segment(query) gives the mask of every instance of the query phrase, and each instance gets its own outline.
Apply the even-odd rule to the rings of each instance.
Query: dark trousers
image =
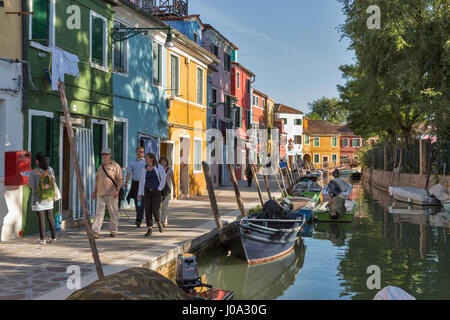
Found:
[[[52,239],[56,239],[56,231],[55,222],[53,216],[52,210],[47,210],[45,211],[39,211],[35,213],[37,213],[38,221],[40,236],[40,240],[44,240],[45,238],[45,232],[46,228],[44,215],[46,217],[50,227]]]
[[[144,204],[146,221],[147,227],[151,227],[153,226],[153,222],[152,215],[155,220],[159,225],[160,221],[160,212],[162,196],[161,192],[157,190],[152,190],[146,189],[145,191],[144,200]]]
[[[143,219],[144,213],[144,208],[143,201],[141,201],[141,206],[138,206],[138,199],[137,201],[138,191],[139,181],[135,181],[133,180],[131,184],[129,195],[127,196],[127,200],[129,204],[131,198],[134,200],[136,213],[136,223],[141,223]]]
[[[252,183],[253,176],[252,175],[248,175],[250,176],[247,176],[248,187],[250,187]]]

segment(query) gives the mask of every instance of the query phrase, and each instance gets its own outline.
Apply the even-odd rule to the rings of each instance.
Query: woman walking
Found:
[[[142,168],[139,182],[138,195],[138,202],[143,200],[147,227],[148,229],[145,235],[146,237],[150,237],[152,233],[153,222],[152,215],[157,223],[160,232],[163,232],[160,218],[160,214],[162,195],[162,191],[166,182],[166,177],[165,172],[162,166],[158,165],[157,160],[155,155],[151,153],[147,153],[145,156],[146,166]]]
[[[162,193],[163,199],[162,198],[161,216],[161,220],[163,227],[167,227],[168,225],[168,206],[170,198],[171,193],[174,188],[175,184],[174,175],[173,171],[171,167],[169,167],[169,162],[167,158],[165,157],[161,157],[159,161],[160,164],[164,169],[166,176],[166,184],[163,190],[163,195]]]
[[[55,175],[53,169],[49,166],[47,158],[42,153],[38,153],[35,158],[36,168],[32,170],[29,176],[28,184],[32,190],[31,200],[32,210],[37,213],[38,222],[40,235],[40,239],[35,241],[36,244],[46,244],[45,233],[46,228],[45,219],[46,218],[49,224],[51,233],[51,239],[49,242],[56,242],[56,229],[53,214],[54,201],[60,200],[61,196],[56,183]]]

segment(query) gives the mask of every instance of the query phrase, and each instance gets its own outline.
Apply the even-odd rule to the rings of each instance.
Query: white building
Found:
[[[23,127],[22,100],[22,67],[21,63],[14,63],[13,61],[0,57],[0,241],[6,241],[18,236],[22,228],[22,186],[5,186],[5,152],[23,150]]]
[[[303,143],[302,139],[303,131],[303,121],[304,113],[294,108],[281,104],[276,104],[275,107],[276,113],[275,117],[278,119],[283,120],[284,124],[284,130],[287,134],[286,153],[286,160],[290,163],[297,162],[301,160],[303,156]]]

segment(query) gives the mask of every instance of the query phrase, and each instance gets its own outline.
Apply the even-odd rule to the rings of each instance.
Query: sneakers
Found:
[[[137,222],[135,222],[135,225],[138,227],[136,228],[140,228],[141,223]]]
[[[117,237],[117,232],[111,232],[110,235],[110,237]]]
[[[144,236],[146,237],[150,237],[152,234],[152,230],[153,229],[149,228]]]
[[[47,242],[50,243],[55,243],[56,241],[56,237],[55,239],[51,239]]]
[[[36,241],[35,239],[34,244],[45,245],[46,244],[46,240],[45,239],[43,240],[39,239],[37,240]]]
[[[158,228],[160,233],[164,232],[163,231],[163,227],[162,227],[161,223],[158,223]]]
[[[95,232],[93,232],[95,240],[96,239],[97,239],[101,238],[100,234],[99,234]]]

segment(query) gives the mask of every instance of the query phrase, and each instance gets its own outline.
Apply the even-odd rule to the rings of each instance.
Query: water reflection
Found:
[[[226,288],[235,291],[235,299],[249,299],[254,300],[258,299],[271,300],[282,296],[285,290],[294,284],[296,277],[303,265],[304,261],[306,247],[301,239],[295,245],[294,251],[282,258],[269,263],[254,265],[249,265],[241,260],[237,259],[232,256],[228,257],[224,255],[211,255],[203,256],[199,261],[199,273],[205,274],[208,282],[218,288]]]

